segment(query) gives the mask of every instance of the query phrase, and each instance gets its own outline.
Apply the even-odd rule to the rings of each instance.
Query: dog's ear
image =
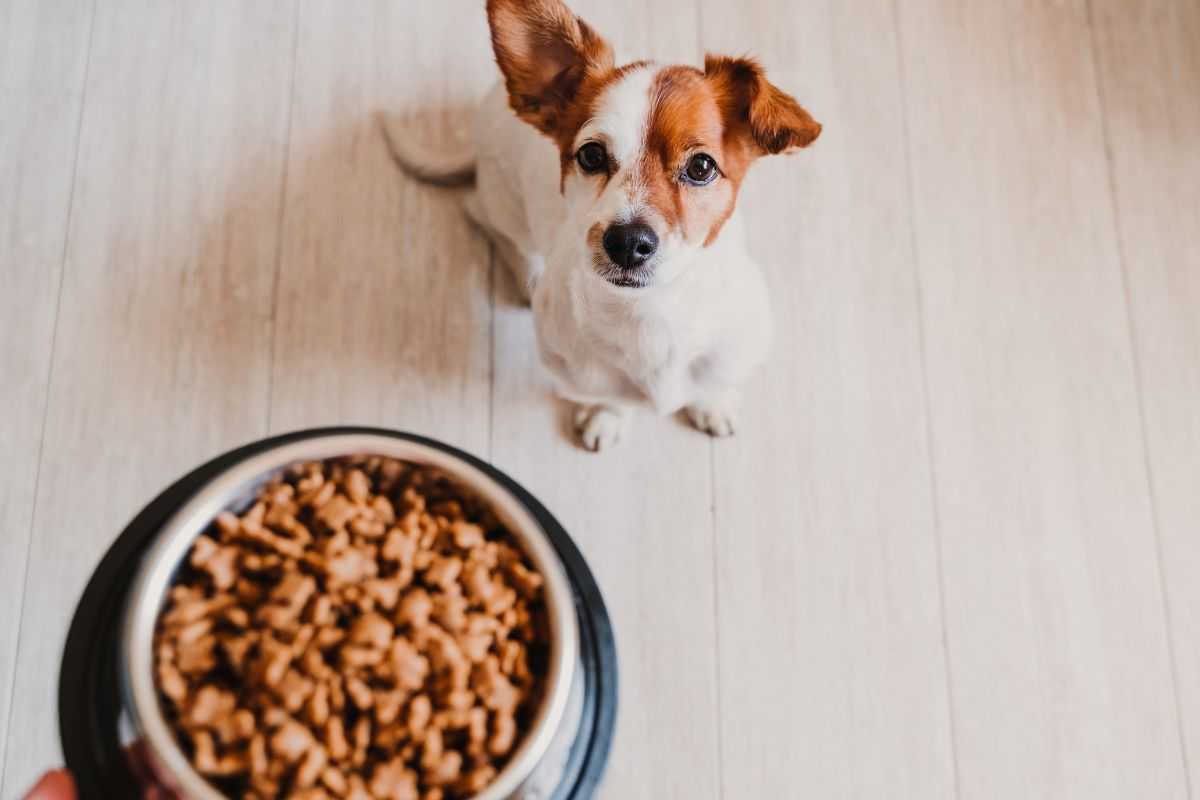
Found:
[[[591,28],[574,14],[559,0],[487,0],[487,11],[496,61],[504,76],[511,106],[518,116],[548,135],[555,135],[569,106],[575,99],[581,85],[589,74],[600,74],[614,67],[611,47]]]
[[[760,65],[752,59],[707,55],[705,61],[705,76],[710,81],[728,127],[745,134],[759,154],[774,154],[808,146],[818,137],[822,128],[797,101],[768,81]]]

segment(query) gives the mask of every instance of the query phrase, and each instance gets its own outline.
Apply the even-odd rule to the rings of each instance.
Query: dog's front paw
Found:
[[[621,440],[627,427],[630,415],[628,410],[606,405],[580,405],[575,412],[575,428],[585,449],[595,452],[614,446]]]
[[[734,434],[737,426],[736,412],[734,408],[723,405],[695,404],[686,406],[685,413],[690,423],[697,429],[716,437],[726,437]]]

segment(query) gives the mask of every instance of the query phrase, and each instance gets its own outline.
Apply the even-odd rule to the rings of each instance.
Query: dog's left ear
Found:
[[[586,23],[571,12],[561,0],[487,0],[487,11],[496,61],[505,78],[510,104],[519,117],[549,136],[556,135],[566,112],[587,76],[601,74],[614,66],[611,47]]]
[[[707,55],[705,61],[705,76],[711,83],[728,125],[745,133],[754,148],[761,154],[774,154],[808,146],[819,136],[822,126],[794,99],[768,81],[760,65],[752,59]]]

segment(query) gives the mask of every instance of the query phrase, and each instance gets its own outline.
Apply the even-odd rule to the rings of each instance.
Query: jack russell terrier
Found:
[[[476,183],[465,204],[466,212],[491,239],[533,309],[539,353],[563,397],[576,403],[575,424],[584,446],[597,451],[619,442],[637,405],[648,405],[663,416],[683,410],[694,427],[718,437],[734,433],[739,384],[766,358],[771,336],[770,308],[762,272],[747,253],[735,206],[739,187],[750,165],[759,157],[805,147],[816,139],[822,127],[791,97],[770,83],[755,60],[707,55],[703,69],[638,61],[617,67],[609,44],[558,0],[486,0],[494,55],[504,80],[487,95],[473,116],[471,151],[453,154],[431,153],[411,141],[385,116],[384,126],[393,156],[405,170],[428,183]]]

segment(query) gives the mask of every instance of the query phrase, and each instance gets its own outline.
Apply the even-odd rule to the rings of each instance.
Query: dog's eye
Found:
[[[595,142],[587,142],[579,149],[576,155],[577,162],[583,171],[587,173],[596,173],[605,169],[608,161],[606,150],[602,144]]]
[[[704,153],[699,153],[692,156],[686,167],[684,175],[689,182],[698,185],[705,185],[711,182],[716,176],[718,172],[715,160],[710,156]]]

